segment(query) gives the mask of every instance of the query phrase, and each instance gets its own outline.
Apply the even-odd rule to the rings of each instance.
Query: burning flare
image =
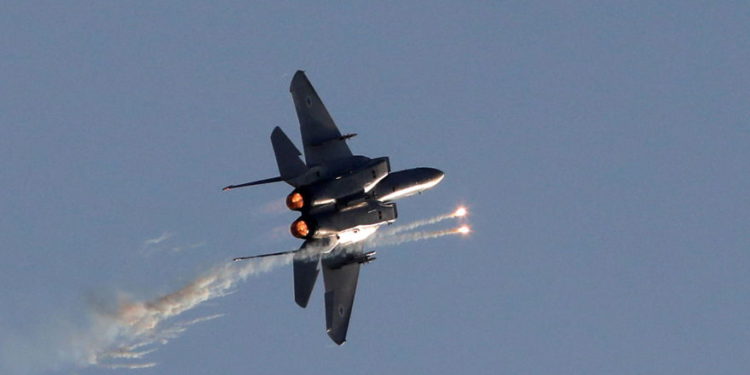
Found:
[[[397,226],[390,228],[383,228],[375,235],[382,237],[391,235],[415,229],[425,226],[438,223],[448,219],[467,217],[468,213],[467,207],[459,206],[457,209],[450,213],[441,215],[426,219],[417,221],[403,225]]]
[[[468,234],[471,232],[471,228],[467,225],[463,225],[455,229],[457,233],[464,234]]]
[[[468,214],[468,209],[464,206],[459,206],[454,211],[449,213],[391,228],[383,228],[368,240],[369,246],[390,246],[410,242],[441,237],[449,235],[457,235],[455,234],[467,235],[472,232],[470,226],[465,224],[455,228],[433,231],[411,231],[424,226],[438,223],[448,219],[455,219],[453,218],[464,219]]]
[[[136,369],[156,366],[156,362],[148,362],[144,359],[160,346],[178,337],[191,326],[200,322],[220,318],[222,313],[189,320],[177,320],[183,314],[208,301],[231,294],[238,283],[251,276],[260,274],[291,263],[293,254],[279,252],[278,256],[263,258],[240,265],[236,263],[217,265],[176,290],[150,300],[138,300],[121,296],[117,309],[110,311],[93,311],[90,328],[72,335],[68,343],[69,351],[65,356],[82,367],[91,366],[115,369]],[[472,231],[468,225],[434,231],[410,231],[417,228],[453,218],[464,218],[468,213],[465,207],[459,207],[452,212],[379,232],[367,240],[369,246],[388,246],[458,234],[465,235]],[[304,232],[307,223],[301,221],[298,232]]]

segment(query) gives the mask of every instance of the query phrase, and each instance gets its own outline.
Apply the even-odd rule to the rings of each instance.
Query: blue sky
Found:
[[[290,189],[281,183],[222,194],[220,187],[277,174],[269,139],[271,128],[279,125],[298,143],[298,124],[287,86],[295,70],[304,68],[342,131],[358,133],[349,146],[360,155],[389,156],[394,169],[428,165],[446,171],[446,178],[436,189],[399,203],[400,224],[442,214],[462,203],[470,206],[474,233],[468,238],[448,237],[380,249],[378,260],[363,267],[347,344],[338,348],[326,337],[320,285],[305,311],[294,304],[289,266],[237,283],[230,295],[208,301],[166,323],[226,314],[194,326],[141,360],[158,366],[137,371],[142,374],[269,373],[388,373],[745,374],[750,359],[750,166],[750,6],[743,2],[664,1],[660,2],[478,2],[313,4],[281,1],[259,6],[236,1],[139,3],[75,2],[5,2],[0,7],[0,235],[3,260],[0,271],[0,372],[14,374],[125,374],[136,370],[109,370],[71,360],[74,339],[93,330],[92,311],[112,311],[122,299],[147,301],[172,292],[234,256],[293,249],[300,244],[285,231],[296,215],[277,208]]]

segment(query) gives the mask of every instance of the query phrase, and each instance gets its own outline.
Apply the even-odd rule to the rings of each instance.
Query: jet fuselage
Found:
[[[224,190],[284,181],[295,188],[286,199],[287,208],[300,213],[300,217],[291,224],[291,231],[294,236],[305,240],[298,250],[236,258],[241,260],[293,254],[294,300],[301,307],[307,307],[318,273],[322,270],[325,290],[324,299],[327,335],[338,345],[345,343],[356,289],[360,265],[375,260],[374,251],[365,251],[366,239],[377,231],[380,226],[395,221],[398,215],[395,200],[420,193],[437,185],[444,177],[443,172],[433,168],[416,168],[392,172],[388,157],[373,158],[353,154],[346,143],[356,134],[342,134],[328,112],[322,101],[303,71],[297,71],[290,83],[290,90],[299,122],[305,161],[299,157],[303,155],[279,126],[275,127],[271,133],[271,140],[280,176],[236,185],[225,186]]]
[[[444,176],[443,172],[433,168],[416,168],[390,173],[388,158],[377,158],[357,169],[350,171],[343,175],[308,185],[298,187],[287,196],[287,206],[293,210],[299,211],[303,214],[292,223],[290,230],[295,237],[306,239],[315,239],[336,236],[340,238],[359,238],[371,228],[373,233],[378,226],[393,222],[397,217],[397,210],[393,201],[416,194],[433,187],[439,183]]]

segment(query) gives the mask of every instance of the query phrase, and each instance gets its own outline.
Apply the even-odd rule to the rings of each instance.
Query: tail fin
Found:
[[[271,140],[281,178],[288,183],[292,179],[301,175],[307,171],[307,168],[300,158],[301,153],[286,135],[279,127],[275,127],[271,135]]]

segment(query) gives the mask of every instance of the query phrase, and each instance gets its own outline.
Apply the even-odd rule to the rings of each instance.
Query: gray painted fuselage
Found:
[[[346,339],[359,272],[359,265],[374,260],[374,252],[364,251],[364,240],[373,234],[382,225],[394,222],[398,215],[396,200],[420,193],[437,185],[445,177],[442,171],[432,168],[416,168],[391,172],[389,159],[385,157],[375,158],[352,154],[346,142],[356,134],[341,134],[316,92],[303,72],[299,70],[292,79],[290,89],[300,124],[305,161],[301,160],[299,150],[280,128],[276,127],[270,136],[280,176],[268,179],[228,186],[224,190],[273,182],[284,181],[295,188],[286,199],[287,208],[301,214],[290,227],[293,236],[306,240],[299,250],[293,252],[295,302],[305,308],[321,268],[324,273],[326,321],[327,333],[334,342],[341,345]],[[279,253],[237,258],[236,260],[279,255]]]

